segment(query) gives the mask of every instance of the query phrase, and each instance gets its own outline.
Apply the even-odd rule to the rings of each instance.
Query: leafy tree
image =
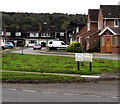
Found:
[[[17,27],[26,29],[31,28],[35,29],[37,28],[45,22],[43,21],[46,21],[48,26],[50,27],[53,26],[56,28],[65,28],[70,27],[74,26],[73,27],[77,26],[77,24],[81,23],[86,24],[86,15],[79,14],[73,15],[75,14],[70,14],[56,13],[51,14],[49,13],[23,13],[7,12],[3,12],[2,14],[3,22],[2,20],[3,26],[4,27],[11,28],[15,27],[13,28],[19,28]]]

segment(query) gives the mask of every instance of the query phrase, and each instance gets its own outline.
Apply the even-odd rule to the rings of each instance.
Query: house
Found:
[[[116,53],[120,53],[120,27],[106,27],[103,31],[99,33],[101,42],[100,46],[101,52],[109,52]]]
[[[104,52],[104,53],[108,52],[113,53],[118,53],[116,54],[120,53],[120,5],[101,5],[99,10],[98,23],[98,30],[101,32],[98,34],[100,37],[100,52]]]
[[[3,33],[2,37],[5,37],[6,39],[6,41],[10,41],[11,42],[15,45],[15,41],[17,46],[21,46],[21,44],[25,44],[25,46],[32,46],[36,43],[39,43],[43,45],[41,46],[47,46],[48,42],[52,40],[55,40],[55,33],[54,29],[50,28],[46,28],[48,29],[46,31],[43,27],[42,30],[38,31],[40,30],[32,31],[25,31],[22,29],[11,29],[7,28],[7,29],[4,30],[6,31],[2,31]]]
[[[24,44],[22,43],[26,41],[24,40],[26,35],[25,31],[24,31],[21,29],[11,29],[7,28],[9,29],[3,29],[3,36],[4,36],[6,41],[10,41],[11,42],[15,45],[15,41],[17,46],[21,46],[21,44]]]
[[[89,9],[88,12],[88,16],[87,25],[82,28],[81,31],[76,34],[76,40],[81,42],[82,45],[84,50],[87,51],[93,49],[100,48],[100,52],[106,53],[108,52],[112,53],[116,53],[119,54],[120,52],[120,43],[119,45],[120,39],[120,5],[100,5],[100,9]]]
[[[98,28],[98,16],[99,10],[97,9],[90,9],[89,8],[88,13],[87,25],[84,26],[80,31],[80,33],[79,31],[76,35],[75,33],[76,37],[76,40],[80,42],[82,45],[84,51],[88,51],[96,48],[97,46],[98,48],[99,42],[99,38],[98,31],[99,33]]]

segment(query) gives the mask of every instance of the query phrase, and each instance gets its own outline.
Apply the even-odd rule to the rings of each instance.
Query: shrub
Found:
[[[82,51],[82,47],[80,43],[81,42],[75,41],[71,43],[71,45],[70,43],[66,49],[67,52],[80,52],[80,54],[83,50]]]

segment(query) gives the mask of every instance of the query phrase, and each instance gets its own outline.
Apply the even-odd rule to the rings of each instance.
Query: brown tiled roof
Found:
[[[104,18],[120,18],[120,5],[100,5],[101,11],[102,9],[103,17]]]
[[[88,13],[90,16],[91,21],[98,21],[98,17],[99,9],[90,9],[89,8]]]
[[[77,32],[76,36],[86,37],[95,35],[97,32],[97,35],[99,31],[94,30],[88,31],[87,30],[87,26],[88,25],[84,26],[82,30],[78,33]]]
[[[118,35],[120,35],[120,27],[109,27],[110,29]]]
[[[75,36],[79,36],[80,34],[84,34],[87,30],[87,25],[86,25],[79,31],[81,32],[76,33]]]

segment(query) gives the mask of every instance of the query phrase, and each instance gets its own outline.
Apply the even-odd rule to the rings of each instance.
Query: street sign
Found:
[[[77,61],[78,65],[77,63],[77,67],[78,71],[80,68],[79,64],[81,63],[79,62],[89,62],[90,64],[89,63],[90,67],[90,71],[92,71],[92,54],[88,53],[75,53],[75,61]]]
[[[92,54],[88,53],[75,53],[75,61],[86,62],[92,62]]]

